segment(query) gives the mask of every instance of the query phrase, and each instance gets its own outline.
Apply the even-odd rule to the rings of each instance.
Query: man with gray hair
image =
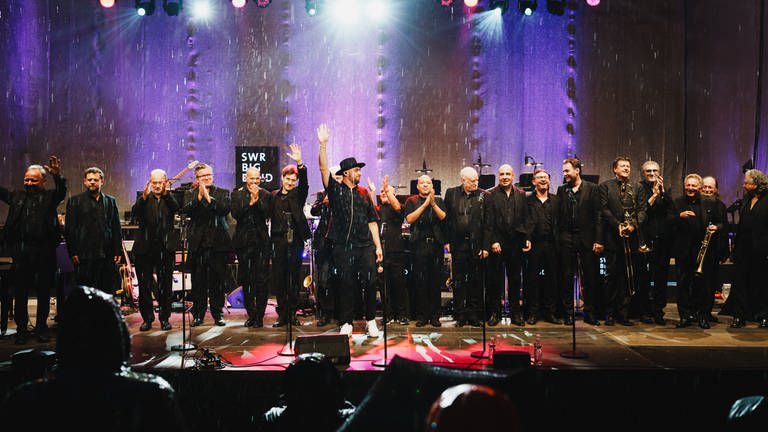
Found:
[[[151,173],[142,193],[138,198],[132,209],[132,213],[139,226],[132,252],[136,257],[136,266],[139,285],[139,308],[143,321],[139,331],[150,331],[154,316],[152,297],[153,273],[157,274],[157,300],[159,308],[159,319],[162,330],[171,330],[170,322],[173,268],[175,261],[175,254],[179,244],[179,236],[174,227],[174,216],[180,206],[170,193],[166,171],[156,168]]]
[[[451,254],[454,285],[454,318],[458,327],[462,327],[468,323],[473,326],[479,326],[478,317],[482,315],[481,304],[483,289],[486,283],[485,260],[488,256],[491,244],[491,227],[487,205],[489,194],[485,191],[478,188],[479,174],[471,167],[465,167],[460,172],[461,185],[448,189],[445,196],[447,235],[447,248]]]
[[[29,336],[27,328],[28,322],[28,297],[30,288],[34,288],[37,294],[36,338],[41,342],[48,342],[47,321],[50,305],[50,290],[54,283],[56,268],[55,250],[60,241],[61,234],[56,210],[59,203],[63,201],[67,190],[66,181],[60,174],[60,159],[51,155],[48,166],[32,165],[26,171],[24,177],[24,189],[11,191],[0,186],[0,200],[10,205],[1,239],[12,256],[15,270],[13,280],[16,300],[14,313],[17,326],[15,344],[25,344]],[[47,172],[51,174],[55,183],[55,189],[45,189]]]

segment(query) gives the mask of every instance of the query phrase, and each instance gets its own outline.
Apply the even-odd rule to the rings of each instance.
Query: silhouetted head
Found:
[[[513,432],[522,430],[522,424],[518,410],[507,396],[489,387],[475,384],[461,384],[446,389],[431,406],[427,419],[427,432],[447,432],[475,430],[501,430]]]
[[[325,408],[336,409],[343,403],[343,394],[341,390],[340,376],[338,371],[322,353],[306,353],[300,355],[286,370],[284,383],[286,400],[288,407],[295,408],[306,407],[321,410]]]
[[[117,304],[112,296],[94,288],[79,286],[73,290],[66,300],[61,312],[56,347],[59,366],[64,370],[81,369],[106,372],[116,372],[128,363],[130,355],[130,334]]]

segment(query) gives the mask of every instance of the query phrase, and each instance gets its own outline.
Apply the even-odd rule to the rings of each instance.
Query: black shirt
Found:
[[[292,221],[289,203],[288,200],[288,194],[280,192],[275,197],[273,204],[273,210],[271,220],[271,231],[272,235],[280,235],[285,234],[288,230],[290,221]]]
[[[353,188],[337,181],[329,173],[326,189],[329,199],[329,203],[331,208],[332,220],[329,238],[338,246],[342,245],[358,247],[371,245],[373,241],[368,224],[377,221],[376,213],[367,190],[359,185]]]
[[[566,188],[566,199],[561,204],[564,208],[564,214],[568,216],[563,222],[563,228],[565,231],[572,232],[577,231],[577,210],[582,197],[581,186],[575,193],[569,184]]]
[[[548,195],[548,199],[542,202],[534,192],[528,199],[530,211],[530,216],[532,224],[532,230],[531,234],[533,239],[544,239],[553,237],[554,219],[554,206],[553,201],[555,197],[552,193]]]
[[[390,204],[382,204],[379,208],[381,221],[380,226],[381,239],[383,243],[384,253],[399,252],[404,252],[406,248],[401,233],[401,228],[404,218],[404,213],[402,207],[400,212],[395,211]]]
[[[469,193],[462,191],[461,197],[456,204],[456,217],[454,227],[457,232],[456,234],[461,237],[465,237],[469,236],[470,226],[471,200],[482,192],[478,189]]]
[[[410,224],[411,242],[423,241],[426,239],[431,239],[443,243],[440,227],[441,222],[434,213],[431,205],[423,212],[417,220]],[[413,195],[408,198],[404,206],[403,211],[404,217],[413,212],[425,202],[426,198],[418,195]],[[442,199],[436,196],[435,198],[438,207],[445,211],[446,207]]]

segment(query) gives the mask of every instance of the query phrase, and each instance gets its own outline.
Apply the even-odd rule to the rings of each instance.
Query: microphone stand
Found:
[[[284,304],[286,309],[287,329],[287,343],[277,354],[281,356],[294,356],[296,355],[293,349],[292,323],[295,318],[295,308],[290,302],[290,293],[293,287],[292,269],[288,268],[288,283],[285,290]],[[287,249],[287,255],[288,259],[287,263],[288,267],[292,265],[291,258],[293,254],[291,248],[293,244],[293,230],[290,224],[290,218],[288,223],[289,223],[288,231],[286,238],[290,238]]]
[[[575,315],[576,303],[578,300],[578,295],[579,289],[582,285],[581,262],[578,254],[576,257],[576,282],[573,287],[573,298],[571,311],[572,331],[572,349],[569,351],[564,351],[560,353],[560,356],[564,358],[575,359],[583,359],[588,357],[588,353],[581,351],[577,351],[576,346],[576,323]]]
[[[387,309],[387,287],[388,283],[386,269],[381,274],[383,279],[381,295],[382,297],[383,330],[384,352],[383,359],[376,360],[371,363],[373,366],[382,367],[386,367],[388,364],[387,341],[388,343],[387,334],[387,324],[388,318]],[[382,238],[386,227],[386,223],[382,221],[382,229],[381,233],[382,237],[381,241],[382,247],[382,254],[384,257],[385,249],[385,240]],[[380,264],[383,270],[383,260]]]
[[[475,351],[471,353],[471,358],[483,359],[487,359],[491,357],[486,352],[486,331],[487,309],[487,297],[486,293],[487,289],[486,284],[486,264],[485,260],[481,260],[481,278],[482,284],[483,306],[482,333],[482,351]],[[490,257],[484,259],[488,259]]]
[[[177,216],[179,221],[181,242],[181,266],[182,298],[182,343],[171,347],[171,351],[187,351],[197,349],[197,346],[191,342],[192,338],[192,332],[190,327],[189,342],[187,342],[186,327],[186,316],[188,312],[187,305],[187,299],[186,282],[185,273],[187,249],[187,222],[186,215]]]

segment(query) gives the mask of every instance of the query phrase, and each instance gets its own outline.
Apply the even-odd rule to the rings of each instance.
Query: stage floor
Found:
[[[675,305],[667,306],[667,326],[636,323],[633,327],[615,326],[592,326],[577,319],[575,336],[576,350],[588,354],[587,359],[566,359],[559,354],[572,350],[574,337],[571,327],[543,322],[530,326],[500,325],[486,328],[486,351],[519,351],[532,354],[535,337],[539,334],[543,349],[542,369],[726,369],[763,370],[768,364],[768,331],[752,323],[741,329],[730,329],[730,317],[720,317],[720,321],[705,331],[696,325],[683,329],[674,328],[678,318]],[[171,348],[182,343],[182,314],[173,312],[171,320],[173,331],[161,331],[156,320],[151,331],[139,332],[141,318],[137,311],[123,308],[132,336],[132,367],[143,370],[187,369],[196,367],[217,368],[215,360],[220,359],[223,370],[252,370],[279,371],[286,367],[294,357],[279,354],[287,349],[287,327],[271,328],[276,318],[273,299],[270,299],[264,329],[242,327],[246,317],[244,309],[231,308],[225,311],[226,327],[214,326],[208,314],[203,326],[187,328],[186,334],[197,349],[186,351],[175,351]],[[391,324],[387,326],[387,360],[397,356],[421,362],[466,369],[493,369],[492,358],[472,358],[472,353],[483,349],[483,332],[481,327],[456,327],[451,317],[443,317],[441,327],[416,327],[413,321],[407,326]],[[349,339],[351,362],[345,369],[351,371],[382,370],[375,364],[384,360],[384,336],[375,339],[365,336],[365,321],[356,321],[354,333]],[[27,348],[55,349],[55,338],[49,343],[39,343],[33,338],[24,346],[14,345],[14,324],[9,322],[9,330],[0,343],[0,361],[7,361],[14,352]],[[338,326],[316,327],[314,316],[300,317],[301,326],[293,326],[293,339],[301,336],[338,333]],[[34,322],[34,299],[30,305],[31,322]],[[379,318],[379,330],[384,331]]]

